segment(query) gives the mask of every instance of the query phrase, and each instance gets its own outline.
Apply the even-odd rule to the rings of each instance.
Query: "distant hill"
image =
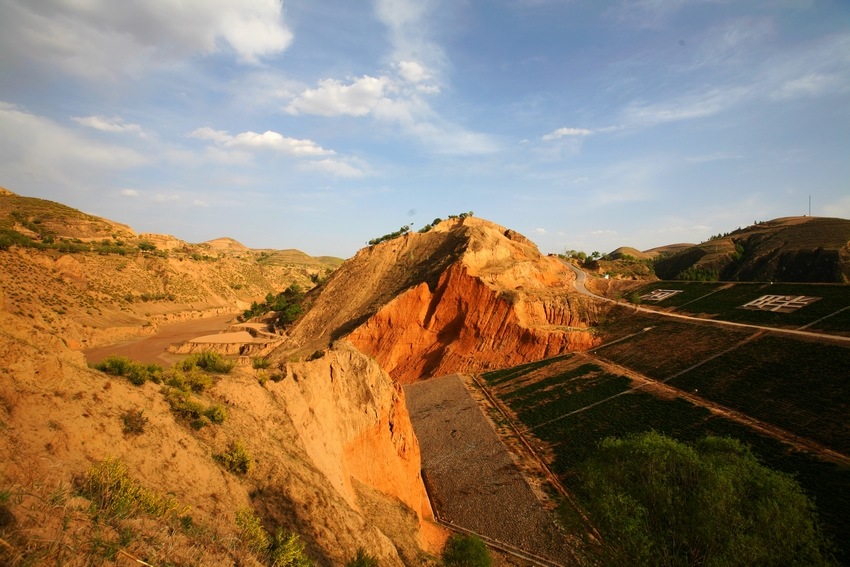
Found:
[[[0,249],[13,245],[30,248],[53,249],[62,252],[97,252],[107,254],[133,254],[142,251],[200,256],[239,255],[256,255],[258,262],[272,266],[309,266],[324,270],[333,269],[342,263],[343,259],[328,256],[312,257],[295,249],[281,250],[254,250],[229,237],[222,237],[196,244],[189,243],[172,235],[149,233],[137,233],[127,225],[85,213],[57,202],[18,195],[0,186]]]
[[[655,263],[655,272],[661,279],[718,279],[726,281],[768,281],[850,283],[850,220],[835,218],[811,217],[786,217],[756,224],[667,255]]]

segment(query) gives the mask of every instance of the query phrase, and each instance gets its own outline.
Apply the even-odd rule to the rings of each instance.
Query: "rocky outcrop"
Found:
[[[422,283],[386,305],[348,336],[350,342],[377,360],[396,381],[408,383],[424,378],[459,372],[474,372],[487,369],[508,367],[574,350],[583,350],[594,346],[594,336],[586,330],[587,320],[581,317],[588,307],[581,297],[567,295],[555,298],[542,297],[516,290],[495,289],[471,274],[464,264],[456,264],[446,272],[433,293]]]
[[[522,235],[482,219],[468,218],[442,222],[426,234],[409,234],[363,250],[337,270],[320,292],[312,297],[312,308],[291,332],[289,342],[278,356],[299,348],[303,354],[322,345],[316,341],[344,337],[363,352],[375,358],[395,380],[404,383],[442,374],[500,368],[569,351],[591,348],[598,341],[590,328],[596,321],[596,304],[572,291],[573,273],[556,259],[541,255],[533,243]]]

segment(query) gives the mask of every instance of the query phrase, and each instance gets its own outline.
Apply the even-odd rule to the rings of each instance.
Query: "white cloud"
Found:
[[[214,142],[219,145],[229,148],[256,150],[272,150],[284,154],[299,157],[314,157],[335,155],[334,150],[326,150],[311,140],[290,138],[273,131],[267,131],[261,134],[251,131],[240,133],[234,136],[225,131],[220,131],[207,127],[202,127],[189,134],[190,137]]]
[[[348,163],[335,159],[328,158],[320,160],[313,160],[305,162],[300,166],[303,170],[316,171],[332,175],[336,177],[351,178],[363,177],[365,173],[363,170]]]
[[[5,0],[0,7],[0,48],[7,54],[13,54],[20,66],[25,61],[48,62],[71,74],[95,78],[125,75],[153,65],[166,64],[195,55],[208,55],[230,49],[241,62],[252,63],[281,52],[289,46],[293,36],[283,21],[283,4],[277,0],[171,0],[115,2],[111,0],[70,1],[66,0]]]
[[[431,25],[427,17],[437,3],[433,0],[374,0],[376,18],[388,28],[390,42],[393,48],[392,59],[399,67],[404,62],[414,62],[429,73],[438,72],[446,66],[446,59],[443,50],[429,38],[431,31]],[[406,70],[412,73],[412,68]]]
[[[93,183],[95,179],[115,171],[135,168],[150,163],[150,159],[133,149],[116,144],[104,144],[80,135],[47,118],[33,114],[15,105],[0,102],[0,129],[4,134],[0,139],[0,177],[6,184],[29,186],[55,183],[61,186],[79,184],[83,186]]]
[[[139,192],[137,190],[133,189],[124,189],[120,192],[122,196],[127,197],[134,198],[139,196]]]
[[[537,227],[539,228],[535,228],[535,232],[540,235],[545,235],[547,234],[547,230],[545,228],[541,228]]]
[[[141,125],[129,123],[124,123],[123,119],[116,117],[110,119],[98,116],[89,116],[87,117],[72,117],[72,120],[83,126],[106,132],[121,133],[125,132],[142,133]]]
[[[794,99],[804,97],[818,97],[828,93],[843,92],[850,90],[850,85],[846,76],[842,76],[837,73],[826,74],[822,73],[810,73],[806,75],[786,81],[774,92],[770,94],[771,98],[778,100]]]
[[[732,86],[725,88],[716,88],[705,91],[701,90],[692,92],[672,100],[653,104],[633,103],[625,109],[625,122],[647,125],[708,117],[724,111],[747,99],[753,92],[751,88],[746,86]]]
[[[543,141],[550,141],[562,138],[566,136],[571,137],[587,136],[593,133],[591,130],[583,128],[575,128],[563,127],[541,137]]]
[[[292,114],[302,113],[329,116],[345,115],[362,116],[371,112],[384,98],[385,91],[392,88],[390,80],[386,77],[373,77],[366,75],[347,85],[333,79],[324,79],[319,82],[319,87],[315,89],[308,89],[299,95],[286,107],[286,111]]]
[[[316,156],[335,155],[334,150],[327,150],[310,140],[285,137],[276,132],[268,131],[261,134],[249,131],[238,134],[229,141],[228,145],[239,147],[263,149],[271,149],[285,154],[302,157],[307,156],[312,157]]]
[[[431,73],[425,69],[422,65],[414,61],[400,61],[397,65],[399,70],[399,74],[407,81],[413,83],[419,83],[432,77]]]

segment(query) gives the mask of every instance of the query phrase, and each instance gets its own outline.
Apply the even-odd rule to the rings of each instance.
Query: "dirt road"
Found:
[[[228,314],[208,318],[177,322],[163,325],[159,329],[156,334],[110,345],[98,347],[84,352],[89,363],[97,363],[111,355],[126,356],[136,361],[148,363],[155,363],[168,366],[185,357],[185,355],[177,355],[166,352],[169,345],[203,335],[211,334],[226,330],[230,323],[235,321],[236,314]]]

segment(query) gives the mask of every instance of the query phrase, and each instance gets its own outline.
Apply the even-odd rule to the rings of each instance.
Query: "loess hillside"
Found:
[[[268,565],[287,542],[304,547],[304,554],[321,567],[346,564],[361,548],[385,565],[427,565],[446,537],[434,524],[420,474],[419,450],[400,387],[372,360],[344,342],[327,349],[323,356],[307,362],[282,362],[259,369],[244,359],[230,373],[169,369],[123,378],[90,368],[80,350],[156,332],[159,323],[240,311],[254,301],[296,283],[307,289],[340,262],[330,258],[316,259],[295,251],[254,251],[227,237],[194,246],[168,235],[138,235],[129,228],[52,202],[21,197],[4,190],[0,194],[0,522],[0,565],[194,564],[199,565]]]
[[[690,270],[692,276],[703,274],[708,277],[725,281],[764,281],[846,283],[850,282],[850,220],[835,218],[807,217],[787,217],[759,223],[667,255],[655,263],[656,274],[663,279],[675,279]]]
[[[527,238],[488,221],[469,217],[440,222],[428,232],[404,235],[364,249],[341,266],[323,285],[311,292],[309,312],[292,328],[288,342],[273,355],[281,358],[320,350],[333,341],[344,337],[363,352],[375,358],[394,379],[404,383],[449,373],[498,368],[571,350],[590,348],[597,340],[591,328],[598,318],[594,303],[572,292],[573,274],[557,259],[543,256]]]

